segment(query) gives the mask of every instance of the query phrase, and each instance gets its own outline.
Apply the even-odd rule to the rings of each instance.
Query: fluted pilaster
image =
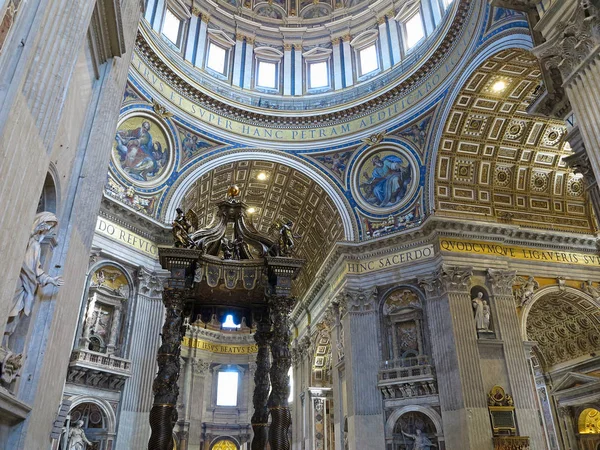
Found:
[[[486,400],[486,394],[482,378],[476,330],[474,326],[470,290],[472,271],[470,267],[443,266],[438,272],[419,280],[428,298],[428,319],[430,331],[432,335],[432,348],[436,369],[447,450],[492,450],[492,437]]]
[[[521,435],[530,437],[531,450],[545,450],[545,440],[542,427],[538,418],[535,388],[532,382],[529,364],[526,357],[520,330],[520,322],[517,315],[513,293],[513,286],[516,276],[515,271],[496,270],[488,269],[488,278],[497,312],[497,323],[504,346],[504,352],[506,365],[510,383],[510,388],[515,404],[517,419]]]

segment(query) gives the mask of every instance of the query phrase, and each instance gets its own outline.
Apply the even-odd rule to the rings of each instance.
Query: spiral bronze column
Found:
[[[183,307],[185,294],[185,290],[165,287],[163,293],[163,300],[166,310],[165,319],[161,335],[162,343],[159,348],[157,357],[158,367],[158,373],[153,383],[154,403],[149,418],[151,429],[151,434],[148,444],[148,450],[173,450],[173,429],[177,419],[176,403],[179,391],[177,383],[179,377],[181,344],[185,331],[183,324]]]
[[[257,324],[257,329],[254,336],[255,341],[258,346],[258,350],[256,362],[257,365],[254,377],[255,386],[253,396],[254,413],[251,420],[254,435],[251,444],[251,450],[265,450],[268,436],[268,422],[269,412],[267,404],[270,386],[269,373],[270,364],[269,351],[269,342],[271,335],[271,323],[268,312],[265,312]]]
[[[272,365],[270,371],[272,387],[268,402],[268,406],[271,416],[271,424],[269,430],[269,441],[271,450],[290,450],[290,444],[288,438],[288,431],[291,424],[291,414],[288,403],[289,391],[289,378],[288,373],[291,366],[290,341],[291,334],[289,323],[289,315],[294,303],[294,299],[286,296],[270,296],[268,300],[273,324],[271,343]]]

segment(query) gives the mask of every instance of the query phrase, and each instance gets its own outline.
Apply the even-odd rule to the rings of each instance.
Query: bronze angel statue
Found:
[[[277,242],[278,256],[291,256],[294,250],[295,246],[295,239],[302,239],[302,236],[294,234],[292,230],[294,223],[291,220],[287,221],[276,221],[271,225],[270,230],[280,234]]]
[[[172,232],[175,243],[175,247],[182,248],[192,248],[196,246],[190,236],[198,227],[198,218],[195,212],[190,208],[185,215],[181,208],[177,208],[177,215],[172,224]]]

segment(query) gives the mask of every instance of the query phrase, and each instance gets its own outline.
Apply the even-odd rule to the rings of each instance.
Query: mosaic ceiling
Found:
[[[297,256],[306,259],[306,264],[295,284],[296,295],[302,295],[311,284],[317,271],[335,242],[343,239],[344,232],[341,218],[332,200],[319,185],[298,171],[280,164],[261,161],[241,161],[221,166],[206,174],[196,181],[186,194],[183,204],[184,211],[191,208],[198,214],[200,227],[209,226],[214,216],[216,203],[225,199],[227,188],[236,183],[241,189],[241,200],[254,210],[252,215],[255,228],[267,234],[273,222],[278,219],[285,219],[294,221],[294,232],[301,236],[297,245]]]
[[[527,317],[527,340],[535,341],[543,359],[543,364],[547,367],[578,358],[600,350],[600,313],[597,307],[587,300],[570,292],[557,291],[544,296],[534,303]]]
[[[563,161],[563,157],[571,153],[570,148],[564,139],[566,132],[564,124],[558,121],[528,115],[526,110],[539,93],[542,82],[540,70],[534,55],[520,50],[506,50],[489,59],[474,72],[459,94],[451,111],[443,132],[436,165],[435,207],[438,215],[506,222],[523,226],[581,232],[590,232],[593,228],[590,209],[586,203],[582,179],[572,174]]]

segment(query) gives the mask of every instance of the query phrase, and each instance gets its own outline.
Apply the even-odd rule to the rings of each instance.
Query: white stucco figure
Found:
[[[78,420],[69,430],[67,449],[70,450],[85,450],[88,446],[93,444],[88,440],[82,427],[84,423],[82,420]]]
[[[44,286],[50,284],[56,286],[60,286],[64,283],[62,277],[52,277],[45,273],[41,266],[41,243],[46,236],[57,226],[58,220],[54,214],[50,212],[41,212],[36,215],[24,258],[22,265],[18,284],[13,297],[13,302],[9,317],[4,333],[3,346],[8,347],[8,340],[15,330],[22,316],[29,316],[31,312],[38,286]]]
[[[431,442],[427,437],[423,435],[420,429],[417,429],[415,435],[410,434],[408,433],[402,432],[405,436],[410,438],[414,440],[412,450],[430,450],[430,447],[437,447],[437,445]]]

